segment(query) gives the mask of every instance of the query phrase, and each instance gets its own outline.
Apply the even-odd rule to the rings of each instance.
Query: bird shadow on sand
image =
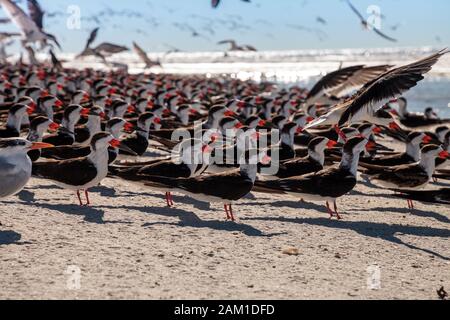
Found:
[[[296,209],[300,209],[313,210],[321,212],[326,212],[326,207],[323,205],[321,205],[309,202],[303,202],[299,200],[296,201],[294,200],[274,201],[273,203],[269,198],[267,203],[255,202],[239,202],[240,205],[257,206],[268,206],[276,208],[281,208],[286,207]]]
[[[358,209],[353,211],[362,212],[377,212],[375,211],[384,212],[393,212],[403,214],[409,214],[420,217],[428,218],[432,218],[436,220],[437,221],[445,223],[450,223],[450,219],[447,217],[438,213],[430,211],[425,211],[417,209],[402,208],[396,207],[391,208],[385,207],[378,207],[380,208],[362,209]],[[352,210],[347,210],[350,211]]]
[[[99,224],[105,224],[107,223],[103,220],[104,216],[104,211],[93,207],[74,205],[76,204],[53,204],[37,202],[23,202],[19,204],[21,204],[29,206],[41,208],[49,210],[56,211],[69,215],[83,216],[85,222]],[[10,204],[18,204],[15,202],[10,202]],[[106,222],[109,223],[114,223],[112,222]]]
[[[89,189],[89,193],[96,193],[103,197],[113,197],[111,198],[117,197],[117,194],[115,189],[110,187],[104,186],[98,186]]]
[[[21,234],[18,233],[13,231],[0,231],[0,246],[5,245],[19,244],[19,242],[21,239]]]
[[[196,200],[187,196],[183,196],[173,195],[173,199],[175,203],[183,203],[181,204],[191,205],[195,208],[201,210],[214,210],[210,205],[209,203]],[[152,193],[145,193],[126,191],[120,190],[120,194],[126,197],[126,196],[137,197],[150,197],[158,199],[161,199],[161,204],[165,203],[165,197],[162,193],[158,192]]]
[[[146,214],[157,215],[168,217],[178,218],[179,222],[174,223],[166,222],[147,223],[142,226],[144,227],[150,227],[160,225],[167,225],[181,227],[205,228],[222,231],[233,232],[240,232],[251,237],[272,237],[280,235],[282,233],[272,234],[266,234],[259,230],[249,225],[227,221],[213,220],[202,220],[195,214],[186,210],[164,207],[142,207],[125,206],[121,207],[114,207],[114,209],[122,209],[138,211],[142,212]],[[110,208],[104,206],[102,208]]]
[[[384,223],[364,222],[357,222],[341,220],[341,221],[332,220],[324,218],[296,218],[274,217],[258,217],[254,218],[247,218],[242,220],[255,221],[262,221],[304,224],[329,228],[334,229],[351,230],[363,236],[373,238],[382,239],[389,242],[404,246],[410,249],[421,251],[450,262],[450,258],[430,249],[422,248],[405,242],[396,236],[397,234],[402,235],[408,235],[420,237],[433,237],[445,239],[450,238],[450,230],[429,227],[397,225],[392,225]]]
[[[389,198],[393,199],[395,198],[392,193],[366,193],[355,190],[353,190],[347,194],[350,196],[362,196],[366,197],[383,198]]]
[[[26,190],[22,190],[17,196],[21,201],[29,203],[34,202],[36,201],[34,193]]]

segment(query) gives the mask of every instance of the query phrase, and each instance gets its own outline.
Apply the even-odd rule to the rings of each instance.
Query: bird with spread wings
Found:
[[[100,58],[107,65],[106,57],[129,50],[128,48],[123,46],[112,44],[113,43],[104,42],[93,48],[91,46],[96,40],[98,34],[99,28],[95,28],[95,29],[91,31],[90,35],[87,41],[84,49],[81,53],[76,56],[76,59],[89,56],[94,56]]]
[[[43,30],[43,22],[44,12],[37,1],[38,0],[28,0],[28,4],[29,16],[16,3],[11,0],[0,0],[0,5],[5,11],[11,21],[20,29],[22,37],[22,44],[24,47],[31,43],[39,43],[43,49],[45,47],[51,45],[47,42],[52,41],[59,49],[61,47],[56,37],[48,33]]]
[[[133,48],[136,53],[142,61],[143,62],[145,63],[145,69],[149,69],[155,66],[160,66],[161,68],[161,63],[158,61],[152,61],[148,56],[146,52],[135,42],[133,42]]]
[[[364,28],[372,30],[377,34],[383,38],[389,41],[393,42],[397,42],[397,39],[395,39],[385,34],[375,26],[369,23],[366,18],[362,15],[350,1],[351,0],[346,0],[346,1],[350,8],[359,18]]]

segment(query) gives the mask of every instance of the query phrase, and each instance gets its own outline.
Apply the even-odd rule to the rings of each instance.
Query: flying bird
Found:
[[[211,0],[211,5],[213,9],[214,7],[214,9],[218,7],[220,5],[221,1],[222,0]],[[250,3],[250,0],[240,0],[244,2]]]
[[[22,43],[24,47],[29,43],[40,43],[42,47],[49,46],[48,41],[54,42],[58,48],[62,48],[54,35],[44,32],[42,24],[44,14],[36,0],[32,0],[28,1],[30,13],[29,17],[17,4],[10,0],[0,0],[0,4],[10,18],[21,31],[22,37]]]
[[[218,45],[229,44],[230,46],[229,52],[230,51],[252,51],[256,52],[258,50],[252,46],[248,45],[237,45],[236,41],[234,40],[224,40],[217,43]]]
[[[397,40],[391,37],[390,37],[383,33],[377,28],[373,25],[368,22],[366,18],[362,15],[350,1],[351,0],[346,0],[347,3],[351,9],[359,18],[363,27],[368,30],[372,30],[380,36],[385,39],[392,42],[397,42]]]
[[[133,48],[136,53],[142,61],[143,62],[145,63],[145,69],[147,69],[151,68],[155,66],[161,66],[161,64],[159,61],[155,62],[151,60],[143,49],[135,42],[133,42]]]
[[[77,59],[82,57],[93,56],[100,58],[107,65],[106,57],[129,50],[127,47],[121,46],[106,42],[101,43],[97,47],[91,48],[92,43],[96,40],[98,34],[99,28],[95,28],[95,29],[91,31],[90,35],[87,41],[84,49],[81,53],[76,56],[76,60]]]

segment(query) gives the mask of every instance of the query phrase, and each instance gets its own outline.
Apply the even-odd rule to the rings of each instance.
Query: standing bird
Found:
[[[98,185],[107,175],[108,171],[108,159],[109,161],[108,150],[108,146],[119,147],[120,141],[113,138],[111,134],[104,132],[100,132],[93,136],[91,143],[91,153],[86,157],[82,157],[74,159],[57,161],[57,160],[33,163],[33,176],[53,181],[57,185],[63,188],[76,191],[80,205],[83,205],[79,191],[85,191],[86,201],[86,205],[90,205],[88,190],[93,187]]]
[[[290,194],[305,200],[320,201],[325,201],[330,218],[336,216],[339,220],[341,218],[337,210],[336,200],[351,191],[356,186],[358,165],[361,152],[365,149],[368,142],[364,137],[355,137],[348,140],[344,146],[342,160],[338,167],[332,167],[319,171],[319,172],[301,176],[278,180],[261,182],[254,191],[259,192],[285,194]],[[334,212],[330,207],[330,203],[334,203]]]
[[[6,139],[0,139],[0,199],[16,194],[21,191],[30,179],[32,170],[32,164],[31,160],[27,154],[29,151],[52,147],[52,145],[39,142],[33,142],[20,138],[10,138]]]

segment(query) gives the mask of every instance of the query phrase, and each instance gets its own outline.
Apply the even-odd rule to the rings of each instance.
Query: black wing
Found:
[[[397,42],[397,40],[393,38],[388,36],[383,33],[378,29],[372,26],[373,31],[385,39],[392,42]]]
[[[309,93],[308,98],[314,97],[315,95],[319,94],[322,90],[329,89],[339,86],[345,82],[358,71],[364,68],[362,64],[357,66],[353,66],[341,69],[330,73],[326,75],[313,87]]]
[[[370,106],[385,100],[394,98],[399,96],[408,90],[416,86],[418,82],[424,79],[424,74],[428,73],[432,68],[444,54],[448,53],[447,49],[444,49],[428,57],[405,66],[400,67],[386,72],[377,78],[366,84],[353,98],[353,99],[342,116],[339,123],[340,126],[344,125],[358,112],[365,107],[370,107]]]
[[[219,6],[220,2],[220,0],[213,0],[211,1],[211,5],[213,8],[217,8]]]
[[[28,0],[28,9],[30,17],[35,23],[38,27],[38,28],[42,30],[43,28],[43,20],[44,12],[39,4],[37,0]]]
[[[346,1],[349,6],[354,13],[358,16],[361,21],[361,22],[365,22],[367,20],[364,17],[356,8],[349,0]]]
[[[53,67],[59,70],[62,70],[63,68],[61,63],[56,56],[53,51],[54,50],[50,50],[49,52],[51,57],[51,62],[52,60]]]
[[[89,48],[91,45],[95,40],[97,36],[99,29],[99,27],[96,28],[91,32],[86,44],[85,49]]]
[[[54,35],[47,33],[44,34],[55,43],[60,50],[61,50],[61,46],[57,39]]]
[[[149,176],[161,176],[175,178],[186,178],[190,177],[191,173],[189,167],[184,164],[176,164],[171,160],[167,160],[169,161],[164,161],[157,163],[153,165],[146,166],[139,170],[138,175],[142,177]]]
[[[33,175],[39,177],[74,186],[82,186],[93,180],[97,175],[97,170],[93,163],[83,158],[78,159],[59,161],[38,162],[33,164]]]

